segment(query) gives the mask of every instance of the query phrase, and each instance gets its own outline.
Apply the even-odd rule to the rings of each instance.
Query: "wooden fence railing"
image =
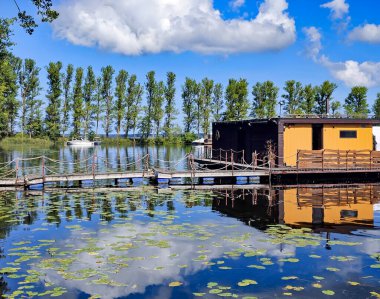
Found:
[[[297,169],[319,169],[323,170],[332,169],[344,169],[348,170],[353,169],[380,169],[380,151],[374,151],[364,150],[358,151],[346,150],[348,151],[340,150],[329,150],[299,150],[297,153]]]

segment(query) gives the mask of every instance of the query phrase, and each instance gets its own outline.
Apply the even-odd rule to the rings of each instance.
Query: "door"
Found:
[[[323,149],[323,125],[321,124],[313,124],[312,127],[312,150],[319,150]]]

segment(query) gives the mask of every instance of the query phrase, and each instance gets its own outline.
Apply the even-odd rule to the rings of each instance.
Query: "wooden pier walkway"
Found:
[[[0,164],[0,187],[22,187],[26,189],[35,185],[55,184],[60,186],[77,185],[82,186],[83,182],[92,182],[94,186],[96,181],[106,185],[118,185],[118,180],[147,180],[152,184],[178,185],[195,184],[252,184],[267,183],[271,184],[290,183],[298,184],[304,181],[312,181],[316,183],[327,179],[336,178],[340,180],[355,180],[359,178],[370,179],[380,179],[380,154],[372,152],[370,154],[345,152],[346,153],[306,153],[300,152],[297,167],[279,167],[269,162],[255,160],[249,164],[242,159],[237,162],[232,159],[196,158],[190,153],[178,161],[164,161],[178,165],[179,161],[187,160],[188,164],[187,170],[156,168],[150,164],[149,155],[142,157],[131,163],[116,166],[109,161],[95,155],[84,160],[73,162],[56,160],[43,156],[25,159],[19,158],[7,163]],[[335,158],[339,163],[331,163]],[[99,167],[99,162],[104,163]],[[115,184],[110,184],[111,179]]]

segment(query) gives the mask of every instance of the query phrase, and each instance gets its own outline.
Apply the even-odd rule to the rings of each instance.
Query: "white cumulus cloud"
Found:
[[[380,86],[380,62],[375,62],[367,61],[361,62],[350,60],[339,62],[332,61],[329,57],[320,54],[322,48],[321,41],[322,36],[317,28],[312,27],[302,29],[308,40],[307,53],[313,60],[327,68],[335,79],[342,81],[346,86],[351,87],[359,85],[369,87]]]
[[[366,24],[366,25],[355,27],[349,34],[349,39],[353,41],[358,41],[372,43],[380,43],[380,25],[370,24]]]
[[[349,11],[349,4],[344,1],[346,0],[335,0],[331,1],[321,5],[321,7],[330,9],[332,14],[332,18],[335,19],[343,19],[343,18]]]
[[[286,0],[266,0],[260,5],[258,15],[250,20],[235,19],[229,20],[224,20],[220,12],[213,7],[213,0],[144,0],[122,0],[118,1],[104,0],[68,0],[58,8],[60,16],[53,24],[53,29],[56,36],[65,39],[74,44],[91,47],[96,46],[103,49],[128,55],[138,55],[146,53],[156,53],[168,51],[177,53],[187,51],[192,51],[207,54],[211,53],[226,54],[242,52],[257,52],[279,50],[288,46],[294,42],[296,38],[295,20],[287,14],[288,4]]]

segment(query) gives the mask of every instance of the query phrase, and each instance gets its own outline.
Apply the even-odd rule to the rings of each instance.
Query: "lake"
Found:
[[[287,298],[380,298],[380,185],[374,184],[304,186],[299,187],[239,185],[232,188],[220,186],[207,190],[200,190],[195,187],[184,190],[178,185],[169,189],[152,187],[141,183],[127,188],[64,189],[56,190],[1,191],[0,199],[0,295],[11,298],[198,298]],[[182,169],[186,168],[186,160],[180,161],[191,149],[179,147],[101,147],[96,154],[104,161],[100,168],[110,165],[119,170],[128,169],[128,164],[149,153],[151,161],[158,165]],[[68,171],[75,171],[74,163],[85,160],[93,154],[92,150],[72,150],[68,148],[52,149],[20,149],[0,151],[0,162],[42,155],[55,159],[65,159]],[[28,165],[39,164],[30,160]]]

